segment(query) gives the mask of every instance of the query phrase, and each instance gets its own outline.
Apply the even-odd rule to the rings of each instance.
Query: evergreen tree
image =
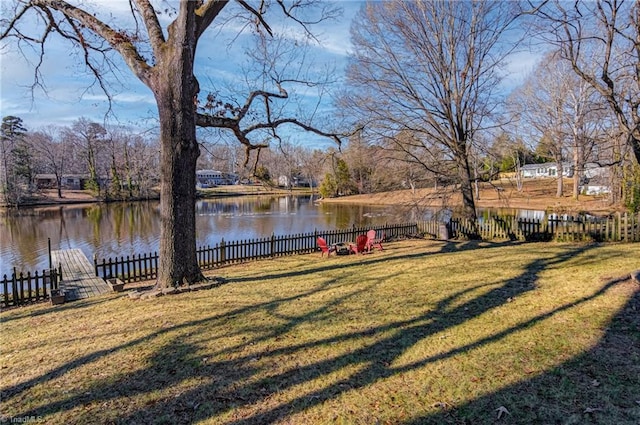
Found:
[[[24,136],[27,132],[24,126],[21,118],[13,116],[5,116],[0,127],[0,202],[5,202],[9,204],[15,205],[19,204],[25,188],[20,186],[25,183],[27,190],[32,180],[32,173],[31,156]]]

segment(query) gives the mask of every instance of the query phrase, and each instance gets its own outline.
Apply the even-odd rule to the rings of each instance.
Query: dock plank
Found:
[[[65,301],[70,301],[87,298],[110,292],[110,288],[104,280],[95,276],[95,272],[93,266],[80,249],[61,250],[51,251],[52,261],[54,265],[61,265],[62,269],[62,280],[60,283],[60,287],[65,295]]]

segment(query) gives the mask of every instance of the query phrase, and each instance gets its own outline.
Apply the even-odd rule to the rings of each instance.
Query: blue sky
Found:
[[[33,64],[37,57],[36,51],[23,45],[23,52],[19,52],[15,44],[2,48],[1,56],[0,112],[2,116],[13,115],[21,118],[28,129],[35,130],[51,124],[58,125],[69,125],[81,116],[100,122],[104,121],[108,106],[105,95],[98,86],[90,87],[93,80],[87,73],[79,58],[70,54],[73,50],[69,43],[57,38],[48,44],[42,69],[43,81],[46,91],[38,87],[31,91],[34,80]],[[199,80],[204,96],[208,89],[234,85],[234,80],[241,78],[240,71],[246,60],[242,47],[250,35],[238,37],[234,42],[231,49],[227,48],[229,39],[238,33],[232,22],[221,29],[209,28],[199,43],[196,64],[196,75]],[[123,64],[116,84],[112,85],[113,103],[113,114],[108,117],[108,123],[132,126],[142,130],[156,126],[157,109],[151,91],[134,77]],[[344,13],[343,17],[316,29],[321,43],[312,47],[312,59],[320,66],[329,64],[336,69],[336,77],[341,77],[350,46],[349,37],[349,27],[351,19],[360,6],[358,1],[341,2]],[[126,16],[129,2],[117,0],[99,5],[102,11],[109,9],[115,16]],[[277,21],[273,27],[276,31],[282,29]],[[313,91],[305,96],[314,96]]]
[[[103,122],[108,105],[105,95],[98,86],[91,87],[92,80],[78,57],[70,54],[73,50],[69,43],[57,38],[48,45],[42,70],[43,82],[46,92],[40,88],[30,90],[34,80],[33,65],[37,53],[24,45],[22,53],[18,51],[15,44],[2,48],[1,56],[0,112],[2,116],[13,115],[22,118],[27,129],[36,130],[51,124],[64,126],[69,125],[82,116],[98,122]],[[234,86],[241,77],[240,71],[246,58],[241,47],[249,36],[242,36],[236,39],[231,49],[227,49],[227,40],[239,32],[230,22],[220,30],[212,29],[205,33],[199,44],[195,70],[203,92],[214,87]],[[155,101],[150,90],[136,79],[124,65],[117,77],[118,83],[113,85],[113,112],[108,118],[108,123],[126,125],[141,131],[152,129],[157,126]],[[320,66],[327,65],[334,67],[336,79],[341,79],[348,53],[351,48],[349,33],[350,21],[362,4],[358,1],[343,1],[339,3],[344,11],[342,18],[324,24],[316,30],[321,43],[312,47],[312,60]],[[523,54],[513,59],[508,70],[513,74],[508,84],[517,84],[525,73],[533,67],[536,57],[529,54]],[[100,11],[109,10],[116,18],[128,16],[128,2],[121,0],[100,3]],[[315,101],[313,90],[300,95],[312,105]],[[327,97],[320,113],[331,115],[330,103]],[[279,28],[277,21],[273,29]]]

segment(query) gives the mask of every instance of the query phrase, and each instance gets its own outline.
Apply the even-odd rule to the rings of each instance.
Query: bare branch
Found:
[[[341,140],[339,135],[335,133],[331,133],[320,130],[310,125],[304,123],[294,118],[283,118],[267,123],[263,123],[255,124],[247,128],[243,133],[248,134],[251,132],[262,129],[275,129],[284,124],[291,124],[299,127],[309,132],[325,137],[329,138],[333,140],[339,145],[341,145]],[[346,134],[341,136],[347,136]]]
[[[127,64],[137,77],[146,84],[148,84],[150,67],[140,55],[129,36],[122,32],[116,31],[99,19],[83,10],[61,1],[55,0],[32,0],[32,4],[44,10],[51,9],[58,11],[70,19],[76,20],[84,26],[107,41],[111,47],[120,53]]]
[[[132,0],[135,2],[136,6],[142,17],[149,36],[149,40],[156,58],[159,56],[159,50],[166,41],[156,14],[149,0]]]
[[[264,19],[262,15],[262,11],[259,11],[255,9],[248,4],[243,0],[237,0],[238,3],[244,8],[248,11],[255,16],[259,23],[263,26],[270,36],[274,36],[272,30],[265,20]]]
[[[196,10],[197,22],[197,33],[196,37],[200,37],[202,34],[209,26],[219,14],[223,8],[228,4],[228,0],[211,0],[204,4]]]
[[[286,2],[283,0],[277,0],[278,4],[286,17],[294,21],[304,29],[306,36],[318,42],[320,42],[309,28],[309,26],[319,23],[325,20],[334,18],[341,13],[341,8],[333,8],[325,3],[319,16],[317,19],[302,19],[295,15],[294,11],[308,7],[314,3],[313,1],[304,1],[298,0],[291,2]]]
[[[280,93],[273,93],[265,91],[260,90],[251,92],[242,108],[241,107],[238,113],[238,118],[239,120],[243,119],[246,115],[255,99],[259,97],[263,97],[267,102],[270,97],[278,98],[283,99],[289,98],[287,92],[280,86]]]
[[[0,33],[0,40],[2,40],[8,36],[12,30],[16,30],[16,25],[17,23],[22,17],[32,6],[31,4],[26,4],[14,17],[8,24],[5,30],[1,35]]]

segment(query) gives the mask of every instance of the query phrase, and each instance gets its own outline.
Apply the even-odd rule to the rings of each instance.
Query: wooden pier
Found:
[[[65,301],[72,301],[91,297],[110,292],[111,290],[108,284],[102,279],[96,276],[94,267],[80,249],[68,249],[51,251],[51,259],[54,266],[61,265],[62,269],[62,279],[59,285],[65,296]]]

